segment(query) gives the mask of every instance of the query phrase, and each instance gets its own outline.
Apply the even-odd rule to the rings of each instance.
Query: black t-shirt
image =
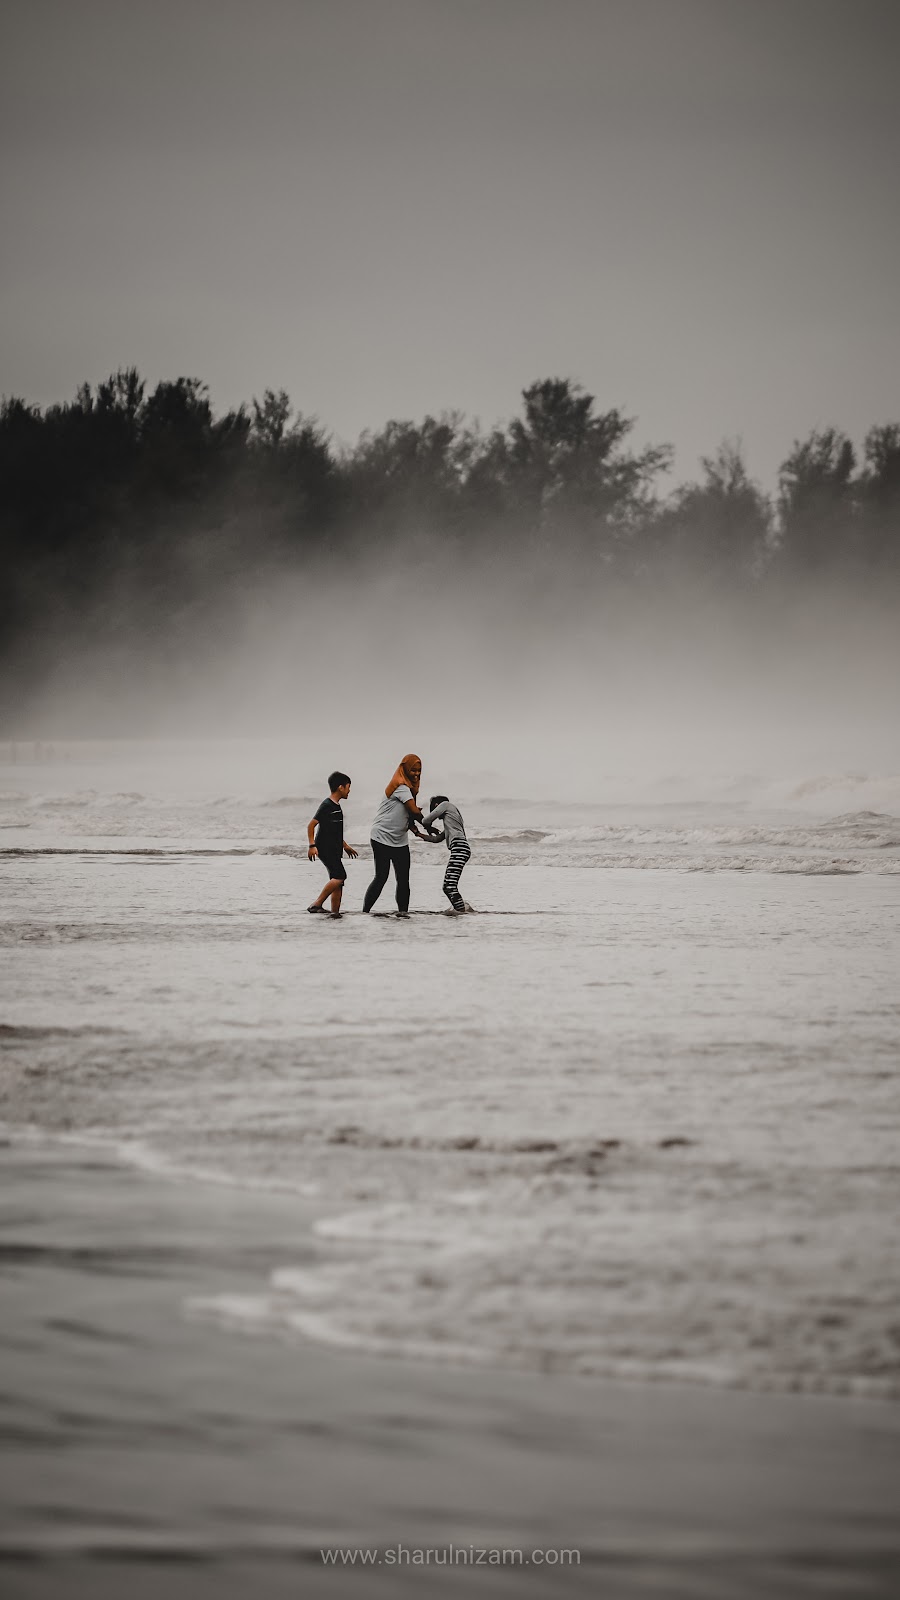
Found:
[[[318,851],[323,858],[340,861],[343,853],[343,814],[341,806],[328,797],[321,803],[315,815],[318,825],[315,841]]]

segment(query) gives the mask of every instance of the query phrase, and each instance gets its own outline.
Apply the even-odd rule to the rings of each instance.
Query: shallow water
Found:
[[[185,1295],[185,1312],[253,1330],[287,1330],[365,1350],[581,1373],[690,1378],[719,1384],[896,1394],[900,1386],[895,1298],[900,914],[900,820],[890,812],[846,808],[854,780],[813,789],[819,809],[738,801],[647,803],[641,811],[461,796],[474,848],[462,885],[478,916],[442,918],[443,850],[414,846],[412,918],[358,915],[370,861],[348,862],[347,915],[339,924],[304,912],[322,877],[301,848],[310,802],[283,793],[137,790],[112,766],[74,772],[37,766],[2,773],[3,993],[0,1027],[4,1117],[11,1127],[102,1138],[130,1161],[215,1182],[294,1190],[316,1213],[314,1236],[251,1294]],[[365,842],[365,795],[348,805],[348,837]]]

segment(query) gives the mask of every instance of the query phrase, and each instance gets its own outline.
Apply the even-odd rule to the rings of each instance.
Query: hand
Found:
[[[357,858],[359,853],[355,848],[349,846],[345,846],[345,852],[349,858]]]
[[[308,859],[311,861],[315,860],[318,856],[318,851],[316,846],[313,844],[308,847]]]

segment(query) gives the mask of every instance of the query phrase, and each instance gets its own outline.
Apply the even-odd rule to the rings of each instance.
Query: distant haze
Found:
[[[233,783],[295,787],[338,764],[371,784],[409,748],[421,752],[431,773],[465,785],[466,793],[625,800],[646,782],[673,779],[672,796],[740,798],[763,779],[831,779],[842,774],[882,778],[900,773],[900,725],[896,716],[898,653],[895,610],[858,597],[815,591],[784,614],[745,601],[609,592],[590,586],[552,602],[526,590],[513,573],[487,586],[476,569],[470,580],[448,573],[424,586],[415,570],[378,574],[363,566],[331,581],[293,577],[248,594],[239,615],[226,614],[197,637],[192,660],[141,660],[139,648],[62,651],[58,669],[6,730],[6,738],[68,740],[107,734],[187,741],[165,769],[166,784],[183,768],[212,784],[210,761],[196,742],[222,738],[275,740],[276,754],[235,752],[226,762]],[[706,781],[724,776],[738,780],[733,794]]]

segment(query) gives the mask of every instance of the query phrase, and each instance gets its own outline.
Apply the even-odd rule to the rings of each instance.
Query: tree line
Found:
[[[726,442],[704,459],[697,479],[663,495],[659,484],[673,457],[667,444],[636,450],[629,444],[634,422],[618,409],[600,410],[594,397],[570,379],[541,379],[522,391],[520,411],[507,425],[484,429],[456,412],[388,424],[345,449],[336,446],[315,418],[297,413],[283,390],[216,416],[205,384],[183,377],[149,388],[133,367],[79,389],[73,401],[41,409],[20,398],[5,399],[0,410],[0,537],[4,574],[0,612],[0,652],[19,650],[62,620],[80,619],[82,626],[143,630],[148,638],[166,636],[165,620],[266,572],[326,567],[347,555],[400,556],[419,545],[507,562],[627,583],[685,582],[763,590],[825,577],[843,582],[900,583],[900,423],[872,426],[859,453],[838,427],[818,428],[792,447],[779,468],[777,492],[768,496],[749,475],[739,445]]]

